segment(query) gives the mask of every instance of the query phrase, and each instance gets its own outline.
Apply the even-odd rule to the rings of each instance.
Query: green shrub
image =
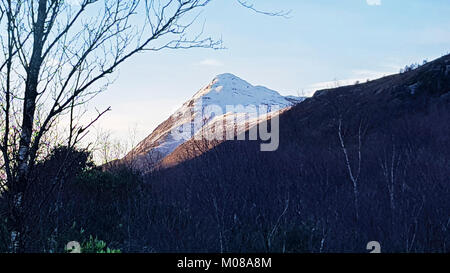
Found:
[[[121,249],[110,249],[105,242],[96,238],[93,238],[93,236],[90,236],[89,240],[83,243],[81,247],[81,252],[84,253],[121,253]]]

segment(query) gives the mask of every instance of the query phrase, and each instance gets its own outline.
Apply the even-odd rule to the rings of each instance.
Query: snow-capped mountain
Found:
[[[205,129],[218,124],[224,124],[223,121],[228,119],[233,113],[235,125],[239,126],[245,124],[242,128],[248,128],[261,120],[262,115],[272,114],[278,114],[288,109],[295,104],[302,102],[305,98],[290,96],[284,97],[277,92],[261,86],[254,86],[234,75],[230,74],[222,74],[215,77],[210,84],[199,90],[191,99],[186,102],[173,114],[168,119],[162,123],[146,138],[137,145],[125,158],[126,161],[132,160],[139,166],[145,167],[161,160],[172,152],[179,146],[193,137],[198,135],[205,131]],[[258,109],[253,113],[249,114],[253,109]]]

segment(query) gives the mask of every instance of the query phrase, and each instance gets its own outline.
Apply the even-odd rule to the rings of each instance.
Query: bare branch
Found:
[[[269,16],[281,17],[289,19],[291,17],[289,16],[292,12],[292,10],[287,11],[283,11],[283,10],[273,12],[263,11],[256,8],[255,8],[254,4],[248,3],[248,1],[238,0],[237,0],[240,5],[257,13]]]

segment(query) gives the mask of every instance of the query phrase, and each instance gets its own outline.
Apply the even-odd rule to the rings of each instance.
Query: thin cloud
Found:
[[[392,74],[394,72],[384,71],[365,70],[356,70],[352,71],[354,75],[360,79],[369,79],[371,80],[383,77],[384,76]],[[395,72],[399,71],[398,70],[396,67]]]
[[[331,81],[321,82],[309,85],[308,88],[308,89],[316,91],[317,90],[328,89],[355,84],[357,81],[361,82],[368,79],[360,78],[354,78],[352,79],[337,80]]]
[[[380,6],[382,3],[382,1],[380,0],[366,0],[366,3],[371,6]]]
[[[214,66],[216,67],[225,65],[223,63],[215,59],[205,59],[198,63],[199,65],[208,66]]]
[[[385,76],[391,75],[396,72],[388,71],[384,71],[362,70],[353,70],[352,73],[354,77],[346,79],[323,82],[315,83],[308,86],[307,90],[310,94],[315,92],[319,90],[335,88],[344,86],[353,85],[357,83],[364,83],[368,81],[375,80],[381,78]]]

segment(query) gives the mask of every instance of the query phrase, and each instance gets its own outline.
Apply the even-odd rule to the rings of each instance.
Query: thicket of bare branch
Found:
[[[1,166],[0,175],[2,190],[9,198],[8,220],[12,227],[11,236],[13,242],[12,251],[21,250],[20,241],[30,227],[24,227],[24,214],[23,201],[29,197],[30,175],[39,160],[49,155],[48,151],[60,145],[75,147],[78,142],[83,139],[93,124],[110,109],[99,110],[97,117],[85,124],[79,123],[82,112],[78,108],[107,88],[114,79],[114,72],[124,63],[139,53],[148,52],[155,52],[165,49],[222,48],[222,41],[214,39],[204,34],[204,26],[195,25],[200,13],[212,0],[74,0],[70,1],[56,0],[6,0],[0,2],[0,45],[2,52],[0,56],[0,138]],[[58,121],[64,132],[54,132]],[[241,2],[244,7],[255,9]]]

